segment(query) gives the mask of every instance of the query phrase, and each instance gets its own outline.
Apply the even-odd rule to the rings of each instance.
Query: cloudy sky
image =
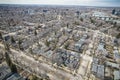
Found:
[[[0,3],[3,4],[39,4],[48,5],[46,4],[51,5],[80,5],[95,6],[119,6],[120,8],[120,0],[0,0]]]

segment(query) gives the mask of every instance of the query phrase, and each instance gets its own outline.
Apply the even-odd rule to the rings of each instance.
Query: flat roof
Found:
[[[114,73],[114,80],[120,80],[120,70],[118,71],[114,71],[113,75]]]

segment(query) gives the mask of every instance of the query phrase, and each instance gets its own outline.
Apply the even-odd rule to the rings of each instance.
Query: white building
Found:
[[[94,11],[92,15],[92,16],[97,18],[98,19],[104,20],[107,21],[115,20],[117,17],[115,15],[111,15],[103,12],[95,11]]]

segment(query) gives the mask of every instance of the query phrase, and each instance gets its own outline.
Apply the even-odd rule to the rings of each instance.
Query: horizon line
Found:
[[[91,7],[120,7],[120,6],[101,6],[99,5],[100,6],[95,5],[97,6],[93,5],[94,6],[90,5],[77,5],[67,4],[69,5],[61,4],[26,4],[28,3],[22,4],[10,3],[11,4],[5,3],[0,3],[0,5],[26,5],[26,6],[28,5],[32,5],[36,6],[34,5],[39,6],[39,5],[48,6],[78,6]]]

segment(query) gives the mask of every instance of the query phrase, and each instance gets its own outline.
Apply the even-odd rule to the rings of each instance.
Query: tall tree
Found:
[[[115,37],[118,39],[120,38],[120,33]]]
[[[117,22],[115,22],[113,24],[115,28],[117,26]]]
[[[81,16],[80,21],[84,22],[83,21],[83,18]]]
[[[50,46],[50,42],[46,40],[45,43],[48,48]]]
[[[32,48],[29,48],[29,53],[32,54],[33,54],[33,52]]]
[[[4,42],[5,49],[6,51],[10,51],[10,47],[8,43]]]
[[[5,58],[8,65],[13,73],[17,73],[17,68],[16,67],[12,62],[9,56],[8,52],[5,52]]]
[[[34,33],[35,37],[37,35],[37,31],[35,29]]]
[[[18,43],[18,48],[21,49],[22,40],[19,38]]]
[[[0,39],[2,39],[3,41],[2,33],[0,31]]]
[[[14,43],[15,43],[15,38],[14,40],[13,36],[11,36],[11,42]]]
[[[12,62],[7,52],[5,52],[5,58],[8,65],[9,66],[10,66]]]
[[[69,23],[67,23],[67,29],[69,27]]]
[[[66,49],[68,48],[70,43],[68,41],[64,46],[65,50]]]
[[[39,78],[34,75],[32,75],[32,79],[30,80],[39,80]]]
[[[10,67],[10,68],[13,73],[17,73],[17,69],[16,65],[12,63]]]

